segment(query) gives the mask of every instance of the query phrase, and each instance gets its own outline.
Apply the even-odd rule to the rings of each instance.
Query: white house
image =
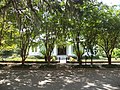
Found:
[[[58,47],[56,44],[52,52],[52,56],[57,56],[58,59],[59,57],[63,59],[64,59],[69,56],[75,56],[74,52],[73,51],[73,45],[69,45],[63,46]],[[29,51],[29,56],[38,56],[36,55],[42,56],[42,55],[41,51],[46,49],[45,48],[44,46],[42,47],[38,47],[40,46],[36,47],[31,47]]]
[[[62,59],[66,59],[66,57],[71,56],[75,56],[73,57],[77,56],[74,54],[74,48],[72,44],[68,44],[65,46],[61,46],[59,48],[56,44],[52,52],[52,56],[56,56],[58,58]],[[46,50],[45,49],[45,48],[42,44],[42,46],[35,47],[31,47],[29,51],[29,56],[43,56],[41,52],[42,51]],[[84,55],[88,56],[88,54],[91,55],[91,54],[88,50],[88,53],[85,49],[84,52],[83,56],[86,56]],[[96,50],[94,50],[94,56],[97,55],[95,54]],[[84,49],[82,47],[81,45],[81,49]]]

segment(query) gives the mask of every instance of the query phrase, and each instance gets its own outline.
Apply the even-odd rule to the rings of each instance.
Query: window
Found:
[[[37,47],[35,47],[35,52],[37,52]]]
[[[37,52],[37,47],[33,47],[32,45],[32,52]]]
[[[34,52],[34,47],[32,45],[32,52]]]

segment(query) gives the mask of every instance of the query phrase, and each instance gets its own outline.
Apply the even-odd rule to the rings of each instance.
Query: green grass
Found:
[[[107,58],[103,58],[101,59],[93,59],[93,62],[103,62],[101,61],[106,62],[108,61]],[[114,58],[112,58],[112,62],[120,62],[120,58],[117,59],[117,60]],[[90,59],[84,60],[86,59],[82,59],[82,62],[91,62],[91,60]],[[77,62],[76,58],[75,60],[71,61],[73,60],[67,60],[70,62]]]
[[[0,61],[21,61],[21,58],[20,57],[17,57],[13,58],[4,58],[4,60],[1,59],[3,58],[0,58]],[[102,62],[106,61],[107,62],[108,61],[107,58],[102,58],[104,59],[93,59],[93,62],[101,62],[104,61]],[[45,59],[36,59],[38,58],[33,59],[27,58],[26,61],[45,61]],[[119,57],[116,61],[115,58],[112,58],[112,61],[115,62],[120,62],[120,58]],[[85,61],[85,59],[83,59],[82,62],[92,62],[90,61],[92,60],[88,59]],[[74,62],[76,61],[78,60],[74,60]],[[70,62],[72,62],[71,59]],[[69,61],[69,60],[68,59],[68,61]]]
[[[93,59],[93,62],[102,61],[108,61],[108,59],[106,58],[102,58],[104,59]],[[116,61],[115,58],[111,58],[113,59],[110,61],[120,62],[120,58],[119,57]],[[92,60],[88,59],[86,61],[89,62]],[[84,58],[82,61],[85,62],[85,60]]]
[[[4,61],[17,61],[21,61],[21,58],[19,57],[15,57],[17,58],[4,58]],[[43,59],[28,59],[27,57],[26,61],[46,61]],[[0,61],[3,61],[1,58],[0,57]]]

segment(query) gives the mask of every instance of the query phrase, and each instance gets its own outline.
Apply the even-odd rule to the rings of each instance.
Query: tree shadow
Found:
[[[83,69],[65,70],[0,70],[0,90],[120,90],[120,70],[115,69],[107,70],[91,69],[83,68]]]
[[[57,69],[57,65],[56,64],[52,64],[48,65],[49,64],[43,64],[45,65],[41,65],[40,64],[39,69],[46,69],[44,70],[49,69],[53,69],[51,70],[56,69]]]
[[[99,65],[71,65],[72,68],[96,68],[96,69],[101,67],[97,66]]]
[[[2,69],[6,66],[8,65],[6,64],[0,64],[0,69]]]
[[[112,65],[102,65],[102,67],[107,68],[120,68],[120,65],[114,64],[110,64]]]
[[[23,65],[21,64],[17,64],[19,65],[12,65],[10,68],[10,69],[19,70],[19,69],[24,70],[28,70],[33,66],[28,64],[27,66],[27,64]]]

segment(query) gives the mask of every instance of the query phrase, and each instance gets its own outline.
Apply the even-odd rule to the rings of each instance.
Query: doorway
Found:
[[[58,48],[58,55],[66,55],[66,47],[64,46],[62,46]]]

